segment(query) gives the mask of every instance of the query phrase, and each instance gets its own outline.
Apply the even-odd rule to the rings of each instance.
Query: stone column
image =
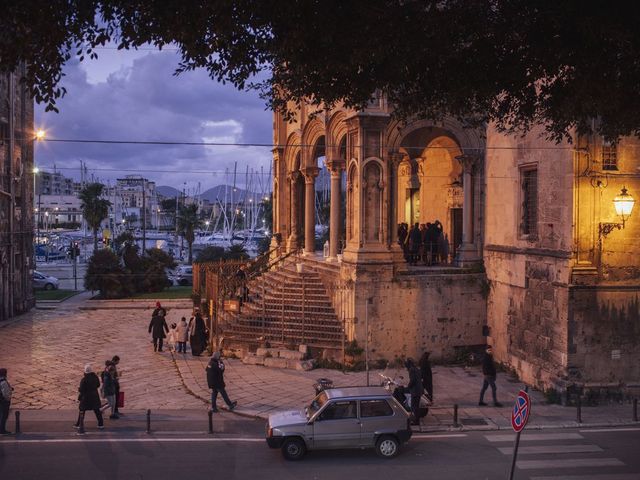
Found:
[[[341,229],[340,221],[341,199],[341,172],[345,169],[345,160],[333,160],[327,162],[327,167],[330,171],[331,175],[330,219],[329,257],[326,259],[329,261],[336,261],[339,250],[339,245]]]
[[[297,192],[298,185],[297,181],[301,173],[298,171],[293,171],[288,174],[288,179],[290,183],[290,199],[289,197],[290,205],[290,226],[291,232],[288,241],[287,247],[288,251],[294,250],[298,248],[300,243],[298,236],[298,224],[299,210],[300,206],[297,200],[298,196],[298,190]]]
[[[304,170],[305,184],[305,239],[304,254],[309,255],[314,254],[315,250],[315,179],[319,172],[318,167],[308,167]]]
[[[473,203],[473,186],[474,180],[473,171],[478,161],[478,156],[465,154],[455,158],[461,163],[463,170],[463,221],[462,244],[458,250],[456,262],[459,266],[468,266],[478,262],[476,245],[474,244],[473,225],[474,214]]]

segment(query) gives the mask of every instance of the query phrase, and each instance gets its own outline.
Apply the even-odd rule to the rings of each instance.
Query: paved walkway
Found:
[[[126,396],[126,410],[203,411],[209,406],[210,394],[206,386],[205,368],[208,358],[164,352],[154,354],[147,329],[154,301],[90,301],[85,293],[57,305],[35,310],[0,326],[0,365],[9,368],[9,379],[15,388],[13,408],[23,410],[74,410],[77,406],[77,387],[82,375],[84,364],[90,362],[98,372],[105,360],[117,353],[121,358],[122,387]],[[308,372],[276,369],[244,364],[238,359],[225,359],[227,367],[225,377],[229,394],[239,405],[236,413],[245,416],[264,418],[273,410],[303,407],[314,395],[313,385],[318,377],[329,377],[336,386],[366,385],[366,373],[316,369]],[[453,429],[453,405],[458,404],[460,429],[495,429],[510,428],[510,411],[517,392],[523,385],[506,374],[498,374],[498,399],[504,404],[503,408],[476,406],[482,377],[477,367],[469,369],[455,366],[434,366],[435,404],[423,422],[422,431]],[[532,391],[533,405],[530,425],[534,428],[576,426],[576,408],[548,405],[540,392]],[[632,405],[628,403],[583,408],[582,417],[586,425],[632,424]],[[166,301],[169,323],[189,314],[189,301]],[[370,384],[379,384],[378,371],[371,371]],[[407,376],[403,370],[389,370],[386,374]]]

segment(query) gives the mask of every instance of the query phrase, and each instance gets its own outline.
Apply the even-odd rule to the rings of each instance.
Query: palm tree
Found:
[[[198,206],[194,204],[184,206],[180,207],[179,213],[177,218],[178,226],[178,230],[188,244],[188,263],[192,264],[192,246],[195,239],[195,230],[200,227],[201,221],[198,216]]]
[[[90,183],[83,188],[79,194],[82,212],[84,219],[93,233],[94,241],[94,253],[97,249],[97,236],[102,220],[107,218],[109,209],[111,202],[106,199],[100,198],[103,192],[104,185],[100,183]]]

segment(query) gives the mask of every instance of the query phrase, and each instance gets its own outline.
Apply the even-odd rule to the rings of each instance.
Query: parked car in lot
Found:
[[[170,274],[169,279],[176,285],[184,286],[188,286],[193,284],[193,270],[192,265],[178,265],[174,271]]]
[[[51,290],[58,289],[59,285],[59,280],[55,277],[46,275],[37,271],[33,271],[33,288],[38,289]]]
[[[412,434],[409,422],[409,415],[390,392],[381,387],[344,387],[324,390],[303,410],[284,411],[270,414],[266,428],[266,440],[269,448],[280,448],[284,457],[289,460],[297,460],[302,458],[307,450],[351,448],[375,448],[377,454],[384,458],[392,458],[397,455],[401,444],[408,441]]]

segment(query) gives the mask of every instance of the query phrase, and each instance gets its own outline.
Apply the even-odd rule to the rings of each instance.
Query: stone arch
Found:
[[[439,129],[447,132],[455,138],[463,153],[475,154],[484,156],[486,145],[486,139],[485,130],[481,128],[469,128],[459,121],[451,117],[448,117],[437,122],[429,119],[424,119],[405,122],[398,120],[390,122],[387,128],[387,135],[386,144],[390,151],[399,151],[402,147],[403,140],[409,136],[414,132],[422,129],[427,130]],[[410,153],[410,156],[415,156]]]
[[[300,136],[299,132],[294,132],[288,137],[284,156],[287,174],[300,169],[301,165],[295,167],[295,163],[301,151],[301,143]]]
[[[347,125],[346,124],[346,115],[344,111],[341,110],[334,113],[329,120],[327,127],[327,157],[332,159],[335,158],[346,159],[346,148],[343,156],[340,151],[341,144],[344,140],[346,146]]]
[[[314,118],[305,125],[302,135],[302,149],[303,155],[301,168],[312,167],[318,166],[314,162],[313,153],[315,146],[320,138],[324,136],[326,131],[324,124],[316,118]]]

